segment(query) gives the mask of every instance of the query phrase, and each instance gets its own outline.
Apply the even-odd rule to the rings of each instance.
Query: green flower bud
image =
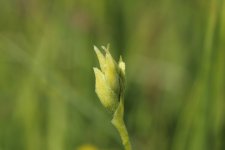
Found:
[[[95,46],[94,45],[94,49],[98,58],[101,70],[97,69],[99,68],[94,68],[94,70],[96,81],[95,90],[100,100],[104,107],[106,107],[109,111],[114,113],[117,108],[119,104],[120,98],[123,95],[125,87],[125,64],[122,60],[122,58],[120,58],[118,65],[112,57],[109,51],[109,45],[106,49],[103,45],[102,48],[105,52],[105,54],[101,53],[101,51]]]

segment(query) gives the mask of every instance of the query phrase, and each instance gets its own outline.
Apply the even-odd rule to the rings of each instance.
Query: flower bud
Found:
[[[122,60],[122,58],[120,58],[118,65],[112,57],[109,51],[109,47],[105,48],[106,47],[102,46],[105,52],[105,55],[102,54],[98,48],[94,46],[94,49],[98,58],[101,70],[97,69],[99,68],[94,68],[95,77],[96,79],[95,90],[100,100],[104,107],[106,107],[109,111],[114,112],[118,106],[120,100],[120,96],[124,94],[123,93],[125,88],[125,64]]]

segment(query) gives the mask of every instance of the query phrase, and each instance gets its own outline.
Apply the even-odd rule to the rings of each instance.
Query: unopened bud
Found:
[[[95,46],[94,45],[94,49],[97,55],[100,65],[101,70],[97,69],[99,68],[94,68],[95,78],[96,78],[96,82],[95,89],[96,87],[96,92],[100,100],[104,107],[106,107],[109,111],[114,112],[118,106],[120,100],[120,96],[123,94],[125,87],[125,64],[122,60],[122,58],[120,58],[118,65],[112,57],[109,51],[109,45],[106,49],[103,45],[102,48],[104,49],[105,53],[106,54],[101,53],[99,49]]]

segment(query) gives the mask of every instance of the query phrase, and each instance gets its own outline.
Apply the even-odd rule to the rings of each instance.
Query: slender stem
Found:
[[[120,135],[122,142],[124,146],[125,150],[132,150],[131,145],[129,138],[129,137],[124,121],[123,117],[124,115],[124,100],[123,95],[120,100],[120,101],[119,105],[117,109],[113,115],[112,123],[118,131]]]
[[[122,142],[125,148],[125,150],[131,150],[132,148],[131,149],[131,144],[130,142],[128,133],[123,119],[120,119],[116,121],[112,121],[112,123],[118,131],[120,135]]]

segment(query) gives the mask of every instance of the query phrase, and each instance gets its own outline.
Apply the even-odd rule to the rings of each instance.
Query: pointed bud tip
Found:
[[[119,63],[118,62],[119,67],[125,76],[125,69],[126,65],[125,67],[125,62],[123,61],[122,56],[120,56]]]
[[[99,49],[94,45],[93,47],[96,53],[97,53],[98,50],[99,52]]]
[[[110,44],[108,42],[107,47],[108,50],[110,48]]]
[[[107,47],[103,46],[100,47],[105,51],[106,54],[110,54],[109,50],[109,46],[107,44]]]
[[[93,70],[95,74],[99,71],[100,71],[97,67],[93,67]]]
[[[96,77],[102,76],[100,77],[104,76],[103,72],[98,68],[97,67],[93,67],[94,73]]]
[[[119,62],[123,62],[122,56],[120,54]]]
[[[106,51],[107,48],[105,46],[101,46],[102,49]]]

